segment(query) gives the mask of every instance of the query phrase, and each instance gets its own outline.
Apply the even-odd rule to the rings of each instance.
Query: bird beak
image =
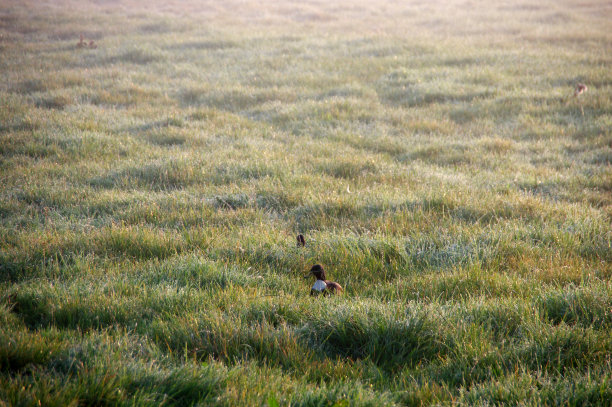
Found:
[[[312,275],[312,271],[311,269],[308,273],[303,276],[304,279],[308,278]]]

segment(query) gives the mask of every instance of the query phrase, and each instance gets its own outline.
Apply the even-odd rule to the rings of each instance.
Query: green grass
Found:
[[[477,6],[463,2],[247,2],[153,1],[144,6],[132,1],[7,1],[0,4],[0,321],[0,406],[130,405],[407,406],[444,405],[608,405],[612,395],[612,67],[611,9],[604,1],[495,2]],[[342,297],[312,298],[304,275],[315,262],[325,265],[329,277],[345,287]],[[80,34],[99,45],[94,49],[76,47]],[[575,84],[586,83],[589,91],[574,99]],[[307,247],[296,248],[296,234],[306,235]]]

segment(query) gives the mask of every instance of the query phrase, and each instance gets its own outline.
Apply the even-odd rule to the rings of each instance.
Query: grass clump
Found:
[[[339,357],[355,359],[367,359],[380,366],[391,370],[407,366],[413,366],[424,361],[428,361],[444,356],[453,345],[449,341],[445,341],[444,334],[435,323],[422,312],[407,310],[405,316],[391,315],[363,307],[335,307],[330,315],[321,315],[307,324],[303,331],[308,341],[324,351],[331,357]]]

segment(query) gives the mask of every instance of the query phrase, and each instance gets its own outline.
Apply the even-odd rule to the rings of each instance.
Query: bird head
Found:
[[[317,280],[324,280],[326,279],[325,272],[322,266],[318,264],[316,264],[310,269],[309,273],[303,277],[307,278],[311,275],[314,275]]]

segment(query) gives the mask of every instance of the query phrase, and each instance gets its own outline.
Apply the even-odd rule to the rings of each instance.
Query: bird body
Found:
[[[587,91],[588,87],[584,84],[582,83],[578,83],[575,88],[574,94],[574,98],[579,101],[578,102],[581,110],[582,116],[584,116],[584,110],[582,104],[582,103],[579,98],[579,96]]]
[[[314,284],[311,289],[311,295],[316,295],[321,294],[325,295],[334,294],[338,294],[342,292],[342,288],[340,284],[332,281],[326,280],[325,272],[321,265],[316,264],[312,267],[309,273],[310,274],[314,275],[316,279]]]
[[[319,292],[323,291],[327,289],[327,285],[326,281],[322,280],[316,280],[311,290],[311,291],[315,291]]]
[[[588,87],[584,84],[580,83],[576,85],[574,95],[576,97],[583,93],[587,91]]]

